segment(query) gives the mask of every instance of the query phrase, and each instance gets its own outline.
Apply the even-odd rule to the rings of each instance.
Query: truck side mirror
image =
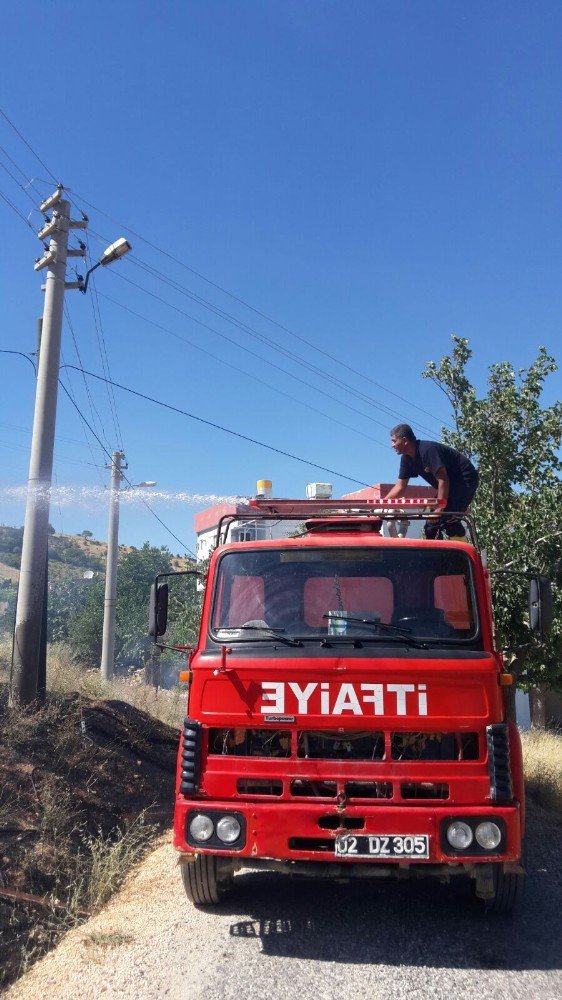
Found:
[[[161,636],[165,634],[167,627],[169,587],[167,583],[159,584],[159,586],[156,582],[151,585],[149,612],[149,634],[155,641]]]
[[[538,635],[540,639],[544,639],[551,629],[553,620],[553,611],[552,590],[550,580],[541,576],[531,577],[529,584],[529,622],[531,630]]]

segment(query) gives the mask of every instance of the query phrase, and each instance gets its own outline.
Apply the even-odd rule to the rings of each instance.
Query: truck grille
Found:
[[[209,732],[209,755],[227,755],[243,757],[282,758],[291,756],[291,730],[263,729],[235,728],[211,728]]]
[[[183,726],[182,739],[180,792],[185,795],[191,795],[197,792],[199,784],[201,753],[201,724],[185,717]]]
[[[403,732],[391,734],[391,759],[397,761],[477,761],[479,756],[478,733],[445,733]]]
[[[492,800],[501,805],[512,803],[513,793],[510,764],[509,733],[507,723],[497,723],[488,726],[486,730],[488,753],[488,766],[490,778],[490,787]]]
[[[383,760],[385,756],[385,738],[383,732],[359,732],[349,731],[345,732],[327,731],[302,731],[298,733],[297,742],[297,757],[307,759],[354,760]]]

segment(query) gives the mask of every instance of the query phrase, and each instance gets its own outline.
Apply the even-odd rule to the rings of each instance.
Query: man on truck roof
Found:
[[[403,496],[410,478],[420,476],[436,490],[438,498],[447,500],[442,516],[430,518],[425,527],[425,536],[429,539],[438,538],[443,529],[451,540],[464,540],[465,530],[461,520],[448,517],[446,512],[462,513],[466,512],[475,495],[479,479],[478,471],[467,457],[455,449],[439,442],[417,439],[410,425],[403,423],[391,429],[391,445],[401,459],[397,481],[384,499],[390,499]]]

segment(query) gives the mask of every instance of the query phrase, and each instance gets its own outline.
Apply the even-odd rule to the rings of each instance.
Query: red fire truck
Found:
[[[465,514],[466,542],[403,536],[406,522],[419,537],[422,520],[435,513],[440,501],[398,499],[391,502],[261,499],[240,506],[230,520],[294,520],[292,537],[228,543],[229,517],[218,524],[218,544],[210,560],[197,643],[188,653],[188,702],[178,756],[174,832],[186,893],[197,906],[217,905],[233,886],[233,874],[242,867],[339,878],[434,876],[446,881],[457,875],[469,876],[485,910],[506,913],[515,905],[522,891],[525,823],[521,746],[517,727],[507,719],[506,692],[513,681],[494,642],[490,577],[471,518]],[[550,582],[529,572],[529,628],[542,637],[551,619]],[[167,646],[169,574],[163,574],[152,587],[150,632],[159,646]]]

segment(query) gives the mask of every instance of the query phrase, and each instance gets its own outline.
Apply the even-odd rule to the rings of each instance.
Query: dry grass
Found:
[[[144,684],[140,672],[126,677],[116,677],[109,683],[102,679],[98,668],[87,669],[75,659],[71,650],[63,643],[50,645],[48,652],[47,673],[47,686],[50,691],[64,693],[75,691],[88,697],[124,701],[175,728],[180,728],[185,707],[186,695],[185,689],[178,685],[170,689],[157,688]]]
[[[117,829],[109,839],[100,834],[94,837],[85,837],[84,842],[84,849],[77,861],[77,870],[74,891],[70,907],[70,913],[82,910],[97,911],[122,884],[127,874],[144,856],[148,848],[158,832],[156,827],[146,823],[144,813],[141,814],[121,829]]]
[[[552,811],[562,813],[562,732],[532,729],[521,732],[523,749],[525,780],[527,790],[532,797],[544,807]]]
[[[1,883],[41,897],[44,903],[0,903],[0,991],[55,943],[65,930],[104,905],[148,851],[162,827],[146,821],[146,811],[172,801],[176,736],[154,719],[132,715],[125,705],[96,707],[93,697],[129,703],[179,727],[184,693],[155,690],[128,678],[104,686],[97,671],[84,671],[61,646],[51,648],[48,667],[49,695],[45,706],[16,711],[7,709],[5,682],[0,692],[0,854],[10,858],[10,865],[3,869]],[[0,640],[0,680],[8,681],[11,642]],[[100,947],[109,947],[112,942],[94,942]]]

